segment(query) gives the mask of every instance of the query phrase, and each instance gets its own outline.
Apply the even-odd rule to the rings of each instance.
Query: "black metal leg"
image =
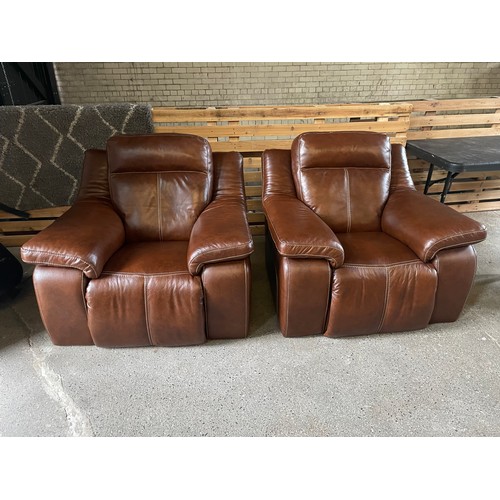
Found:
[[[447,175],[444,186],[441,196],[440,201],[443,204],[449,191],[452,183],[452,181],[456,174],[454,175],[453,176],[452,172],[448,172]]]
[[[431,180],[434,168],[434,164],[430,164],[426,181],[424,188],[424,194],[427,194],[429,188],[431,184]]]

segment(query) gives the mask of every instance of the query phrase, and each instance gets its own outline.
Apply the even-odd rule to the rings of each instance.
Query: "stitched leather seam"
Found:
[[[203,266],[207,264],[215,263],[220,262],[237,260],[246,258],[247,257],[252,254],[253,250],[251,250],[251,251],[245,254],[240,254],[232,256],[223,257],[218,259],[213,259],[204,261],[200,263],[198,263],[194,274],[198,274]]]
[[[214,249],[210,250],[207,250],[202,252],[200,255],[204,255],[212,253],[220,252],[222,250],[226,250],[224,249]],[[248,241],[247,243],[242,243],[234,245],[229,246],[231,247],[225,247],[228,248],[234,249],[242,247],[247,246],[249,245]]]
[[[431,246],[424,255],[424,261],[429,260],[429,256],[439,251],[447,248],[451,248],[459,246],[465,246],[483,241],[484,238],[479,239],[471,242],[460,242],[446,246],[444,246],[435,251],[433,249],[444,241],[459,237],[466,236],[464,235],[475,234],[479,232],[475,229],[474,231],[470,231],[446,237],[439,240],[432,244]]]
[[[330,308],[330,304],[332,292],[333,282],[333,277],[332,275],[333,273],[330,267],[328,265],[329,277],[327,284],[327,292],[326,307],[324,315],[323,326],[321,334],[324,334],[327,328],[328,324],[328,313]]]
[[[347,223],[347,232],[349,233],[351,230],[351,221],[352,217],[351,210],[350,184],[350,182],[349,173],[347,168],[344,168],[344,174],[346,186],[346,195]]]
[[[267,217],[266,219],[269,223],[272,229],[272,232],[278,241],[283,245],[291,245],[302,248],[308,248],[314,245],[299,244],[287,242],[281,239],[278,234],[271,219]],[[334,262],[336,267],[338,267],[338,263],[336,259],[330,256],[326,255],[321,255],[311,254],[307,253],[309,254],[304,254],[304,257],[314,257],[325,258]],[[278,248],[278,252],[282,255],[288,257],[299,257],[300,254],[284,253],[286,252],[279,249]],[[318,249],[322,249],[329,250],[333,247],[326,246],[317,246]]]
[[[145,275],[144,277],[144,301],[145,315],[146,329],[150,345],[154,345],[151,337],[149,321],[148,309],[147,290],[147,279]]]
[[[156,186],[157,194],[157,211],[159,236],[159,240],[162,241],[162,237],[161,216],[161,205],[160,184],[160,174],[158,173],[156,174],[157,180],[157,188]]]
[[[245,336],[246,338],[248,334],[249,316],[249,288],[248,283],[250,264],[246,265],[244,261],[244,275],[245,297],[245,323],[244,328]]]
[[[202,262],[197,265],[202,264],[208,262],[204,260],[204,256],[215,253],[219,253],[222,251],[227,251],[228,249],[232,250],[236,250],[239,248],[245,247],[249,245],[249,243],[242,243],[240,244],[232,245],[229,247],[219,249],[215,249],[203,251],[197,254],[189,260],[189,264],[197,264],[198,259],[202,259]],[[239,256],[241,254],[230,256],[231,257]],[[249,254],[241,255],[242,257],[248,255]],[[224,260],[224,258],[221,259]]]
[[[101,273],[101,275],[106,275],[110,276],[115,275],[119,275],[142,276],[153,276],[176,275],[182,275],[187,274],[187,275],[191,274],[187,271],[179,271],[165,272],[151,273],[129,272],[119,271],[115,272],[111,271],[106,271]]]
[[[53,255],[66,258],[76,259],[82,262],[87,265],[89,269],[82,270],[85,272],[90,269],[97,277],[97,273],[94,267],[89,263],[80,257],[68,254],[64,254],[43,250],[38,250],[32,249],[26,248],[28,249],[23,249],[23,253],[25,252],[42,256],[44,256],[39,254]],[[68,264],[56,264],[49,262],[37,262],[37,264],[43,264],[55,266],[60,267],[69,267],[73,268],[76,266]]]
[[[379,325],[377,329],[377,333],[379,333],[382,329],[386,314],[390,283],[388,268],[385,268],[386,282],[385,290],[384,303],[382,314]]]
[[[291,288],[291,280],[289,270],[289,265],[285,266],[285,275],[287,284],[286,289],[286,302],[285,306],[286,310],[285,321],[285,331],[288,335],[289,313],[290,308],[289,297],[289,292]]]
[[[408,261],[391,264],[352,264],[348,263],[343,265],[342,267],[347,267],[368,268],[366,267],[373,268],[389,268],[401,266],[414,263],[421,263],[423,262],[419,259],[416,259]]]

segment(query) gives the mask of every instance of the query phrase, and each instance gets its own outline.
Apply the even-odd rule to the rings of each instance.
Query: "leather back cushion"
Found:
[[[114,136],[108,140],[107,151],[111,200],[124,222],[127,241],[176,240],[188,240],[193,224],[211,199],[213,177],[212,154],[209,142],[200,137],[184,134],[155,134],[139,136]]]
[[[389,193],[391,173],[391,144],[386,135],[370,132],[312,132],[299,135],[292,144],[292,171],[298,197],[321,217],[335,232],[374,231],[380,230],[380,217]]]

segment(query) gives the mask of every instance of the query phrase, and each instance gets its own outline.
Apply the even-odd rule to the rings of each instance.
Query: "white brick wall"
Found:
[[[500,63],[297,63],[131,63],[80,63],[55,63],[60,92],[63,104],[97,103],[104,102],[146,102],[154,105],[194,107],[241,105],[277,105],[314,104],[344,102],[373,102],[430,98],[468,98],[500,95]]]

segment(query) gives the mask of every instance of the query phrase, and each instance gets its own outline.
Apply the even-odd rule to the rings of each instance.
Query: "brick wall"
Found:
[[[500,95],[500,63],[458,62],[450,63],[217,63],[56,63],[56,72],[63,104],[115,102],[147,102],[153,105],[197,107],[239,105],[280,105],[349,102],[391,101],[430,98],[467,98]]]

